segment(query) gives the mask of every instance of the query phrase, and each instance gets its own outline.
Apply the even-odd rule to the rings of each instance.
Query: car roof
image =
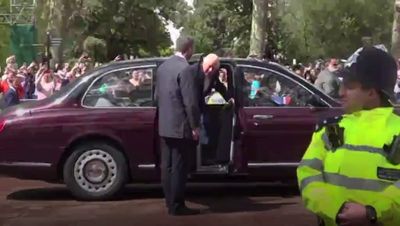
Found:
[[[266,66],[292,73],[291,71],[287,69],[283,66],[277,63],[269,61],[252,59],[244,58],[227,58],[221,57],[223,58],[220,58],[221,63],[242,64],[249,64],[255,66],[265,67]],[[100,69],[107,69],[120,67],[126,65],[145,63],[150,62],[148,63],[153,62],[159,64],[160,64],[170,57],[157,57],[153,58],[145,58],[129,60],[121,61],[114,61],[101,66],[96,69],[102,70]],[[192,63],[196,63],[199,59],[192,59],[188,62]]]

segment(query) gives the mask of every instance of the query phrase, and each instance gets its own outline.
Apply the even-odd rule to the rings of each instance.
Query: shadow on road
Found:
[[[51,188],[45,187],[47,188],[42,188],[28,189],[20,190],[12,193],[7,196],[7,199],[11,200],[32,201],[57,201],[74,200],[74,198],[70,192],[66,188],[60,187],[49,187]]]
[[[229,207],[219,206],[217,201],[214,204],[214,200],[229,198],[239,202],[231,207],[234,208],[239,207],[246,204],[246,202],[251,202],[251,200],[246,200],[247,196],[255,197],[259,196],[284,197],[290,197],[297,196],[298,192],[297,188],[289,186],[275,186],[258,184],[246,185],[214,184],[189,184],[187,190],[186,195],[189,201],[191,201],[208,206],[214,211],[230,209]],[[8,195],[6,199],[13,200],[38,201],[56,201],[75,200],[71,193],[64,187],[47,187],[43,188],[27,189],[16,191]],[[128,185],[117,199],[118,200],[124,200],[153,199],[164,198],[161,185]],[[212,201],[209,203],[204,203],[204,200],[208,200],[209,197]],[[255,206],[253,207],[256,209],[259,207]],[[202,198],[201,200],[197,198]],[[266,206],[271,206],[270,204]]]
[[[199,199],[189,198],[188,201],[202,205],[208,207],[207,212],[216,213],[225,213],[248,212],[257,212],[266,211],[279,208],[285,205],[293,205],[298,204],[294,202],[282,203],[261,203],[251,199],[249,197],[245,197],[241,196],[237,197],[231,196],[233,197],[226,197],[215,199],[205,198],[207,199]]]

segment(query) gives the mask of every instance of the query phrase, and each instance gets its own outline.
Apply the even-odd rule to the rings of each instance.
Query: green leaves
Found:
[[[191,10],[184,0],[53,0],[37,0],[36,18],[39,31],[41,43],[45,43],[45,33],[48,28],[52,29],[54,35],[62,36],[65,41],[64,52],[64,58],[78,57],[84,49],[95,49],[102,60],[111,60],[118,54],[125,53],[143,57],[148,56],[169,55],[171,43],[168,32],[165,27],[168,21],[172,21],[177,28],[183,27],[183,32],[193,36],[196,41],[196,52],[234,52],[236,56],[246,57],[249,52],[252,7],[252,0],[194,0],[195,9]],[[281,53],[289,59],[295,58],[303,62],[319,58],[338,57],[346,57],[361,45],[363,36],[371,36],[374,43],[384,43],[389,49],[392,33],[393,11],[394,0],[268,0],[275,6],[270,9],[271,16],[268,20],[267,31],[268,46],[274,54]],[[9,55],[9,35],[3,35],[0,39],[0,60],[4,61],[4,56]],[[104,52],[98,51],[92,44],[88,45],[88,40],[97,40],[106,43]],[[9,4],[9,0],[0,0],[0,8],[5,7]],[[0,32],[7,34],[8,30],[7,26],[1,26]]]
[[[289,63],[291,58],[295,58],[303,62],[319,58],[338,57],[346,57],[362,45],[362,37],[371,36],[375,43],[383,43],[389,48],[390,44],[393,14],[393,0],[359,0],[355,1],[343,0],[270,0],[274,7],[270,9],[272,15],[269,19],[267,27],[268,46],[275,54],[280,53],[287,57]],[[195,38],[198,52],[204,52],[217,51],[220,47],[233,49],[236,55],[243,57],[248,55],[251,24],[252,0],[238,0],[234,1],[224,0],[203,0],[195,2],[195,11],[184,24],[184,31]]]
[[[223,52],[224,49],[233,49],[238,56],[247,56],[248,54],[249,43],[251,23],[251,14],[252,0],[238,0],[234,1],[224,0],[202,0],[200,1],[194,1],[195,10],[187,19],[183,25],[184,29],[183,32],[194,37],[196,41],[196,52],[202,53],[211,52]]]
[[[378,1],[370,0],[360,0],[356,1],[340,0],[320,1],[322,0],[291,0],[287,9],[290,13],[283,17],[284,25],[290,32],[288,41],[298,43],[297,47],[293,46],[285,50],[289,55],[294,56],[303,61],[314,59],[321,57],[338,57],[342,58],[347,56],[362,45],[362,37],[367,36],[371,36],[375,43],[383,43],[388,47],[390,46],[391,26],[393,15],[392,9],[393,5],[393,0],[382,0]]]
[[[116,1],[112,0],[38,0],[40,3],[38,15],[42,15],[41,23],[42,33],[51,24],[65,25],[61,26],[53,26],[54,33],[63,35],[67,43],[72,45],[66,45],[65,57],[78,57],[83,51],[88,49],[87,40],[99,39],[105,42],[106,51],[100,53],[99,55],[106,54],[106,58],[100,57],[101,59],[106,61],[115,58],[116,55],[121,54],[133,55],[137,57],[156,56],[167,53],[172,43],[165,26],[167,21],[172,21],[178,23],[182,23],[186,14],[188,7],[184,0],[120,0]],[[60,17],[52,16],[50,12],[54,12],[52,4],[48,2],[51,1],[60,9]]]

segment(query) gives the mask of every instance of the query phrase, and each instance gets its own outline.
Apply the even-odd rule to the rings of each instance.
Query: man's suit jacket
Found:
[[[188,62],[183,57],[177,56],[173,56],[166,61],[157,69],[156,88],[156,97],[158,104],[158,119],[159,135],[162,137],[183,139],[182,138],[192,139],[192,130],[200,127],[199,91],[199,85],[196,78],[196,74],[191,73],[187,68],[190,68]]]
[[[11,87],[5,95],[4,98],[4,106],[5,108],[19,104],[20,102],[17,91],[14,89],[12,88]]]

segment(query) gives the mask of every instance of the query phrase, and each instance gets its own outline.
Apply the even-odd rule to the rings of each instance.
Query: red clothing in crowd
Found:
[[[0,93],[4,93],[3,94],[7,93],[10,87],[9,88],[10,84],[5,80],[4,80],[0,82]],[[19,85],[17,88],[17,92],[20,99],[23,99],[24,97],[24,90],[22,86],[23,85]]]

